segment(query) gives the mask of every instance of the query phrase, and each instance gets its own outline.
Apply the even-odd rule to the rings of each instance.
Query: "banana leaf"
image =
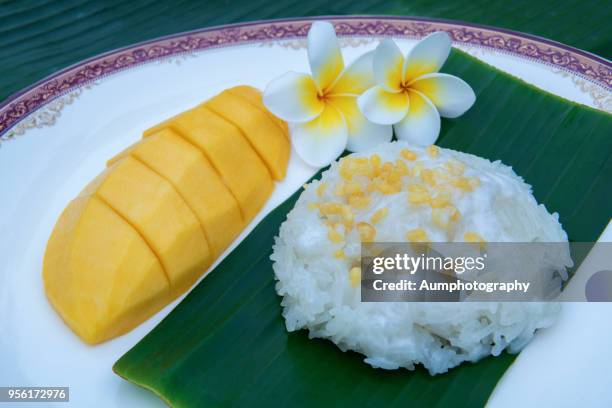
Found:
[[[205,279],[151,332],[116,362],[113,369],[120,376],[157,394],[170,405],[180,407],[247,406],[336,406],[340,407],[419,406],[483,406],[496,384],[515,357],[508,354],[462,365],[445,374],[432,377],[423,369],[386,371],[374,369],[362,362],[362,356],[352,352],[343,352],[326,340],[309,340],[306,331],[287,333],[281,313],[280,298],[276,295],[270,255],[274,237],[299,195],[300,190],[266,217],[238,247]],[[509,164],[533,186],[536,198],[557,213],[572,241],[595,241],[612,215],[610,184],[612,178],[612,119],[610,115],[570,102],[542,91],[454,49],[443,71],[463,77],[477,93],[477,102],[467,114],[455,120],[444,120],[438,145],[464,151]]]

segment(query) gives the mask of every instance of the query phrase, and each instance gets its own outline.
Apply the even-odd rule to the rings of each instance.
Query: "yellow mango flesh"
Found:
[[[203,153],[195,146],[178,135],[170,129],[164,129],[140,142],[128,153],[145,163],[172,184],[193,211],[203,227],[214,258],[221,254],[240,232],[244,226],[238,203]]]
[[[95,196],[85,196],[71,201],[59,218],[48,242],[43,267],[43,276],[45,288],[49,300],[68,325],[87,343],[98,343],[126,332],[163,307],[170,299],[170,289],[168,280],[157,257],[131,225]]]
[[[273,182],[265,165],[246,140],[237,127],[204,107],[198,107],[175,117],[167,125],[175,132],[201,150],[233,194],[240,206],[245,221],[249,222],[261,208],[271,193],[273,186]],[[153,135],[148,132],[144,135]]]
[[[290,151],[290,145],[286,136],[283,132],[266,113],[255,107],[244,98],[230,92],[224,91],[204,103],[205,106],[228,121],[236,125],[247,138],[254,149],[264,161],[274,179],[279,180],[284,178]]]
[[[143,237],[157,255],[170,282],[172,293],[181,293],[194,283],[201,274],[213,261],[202,227],[192,211],[175,189],[170,183],[137,159],[129,156],[118,161],[90,184],[80,195],[94,194],[106,203],[133,226]]]
[[[285,174],[288,156],[283,161],[281,151],[289,151],[289,139],[286,133],[286,124],[270,114],[263,105],[259,91],[250,87],[235,87],[231,92],[241,105],[236,109],[252,118],[239,126],[226,118],[236,114],[233,106],[225,106],[221,115],[201,106],[173,117],[145,131],[142,139],[108,161],[106,169],[86,186],[76,199],[72,200],[59,218],[48,242],[43,265],[43,278],[48,298],[65,322],[87,343],[97,343],[125,333],[149,317],[190,287],[258,212],[273,191],[272,173],[264,161],[277,156],[277,174]],[[255,148],[251,139],[256,136],[262,138],[259,148],[268,151],[264,154]],[[282,144],[275,142],[279,134],[285,138]],[[245,129],[247,125],[258,129]]]
[[[289,132],[287,123],[270,112],[267,109],[263,103],[262,93],[254,87],[243,85],[229,88],[227,92],[245,99],[255,107],[266,114],[280,129],[289,141]]]

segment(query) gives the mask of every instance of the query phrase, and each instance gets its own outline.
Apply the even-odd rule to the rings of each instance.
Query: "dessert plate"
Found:
[[[113,363],[156,325],[175,306],[179,299],[126,335],[94,347],[84,345],[62,322],[45,299],[40,275],[45,245],[56,219],[70,199],[103,168],[106,160],[139,138],[142,130],[190,107],[231,86],[245,83],[263,89],[268,81],[289,70],[308,72],[305,37],[313,19],[293,19],[239,24],[194,31],[157,39],[104,54],[62,70],[0,103],[0,317],[0,386],[70,386],[70,402],[77,406],[163,406],[161,400],[116,376],[111,369]],[[447,31],[453,40],[453,45],[488,63],[558,96],[607,112],[612,112],[611,62],[596,56],[549,40],[506,30],[450,21],[415,18],[377,17],[330,17],[340,38],[345,61],[349,62],[366,50],[374,49],[382,38],[393,37],[405,52],[416,40],[436,30]],[[611,360],[612,324],[609,318],[612,305],[566,304],[558,325],[537,335],[502,379],[489,402],[491,406],[572,405],[579,402],[592,406],[612,404],[612,394],[606,394],[607,362]],[[234,247],[264,215],[285,199],[316,172],[292,153],[287,177],[277,188],[264,209],[236,241]],[[612,239],[609,227],[600,240]]]

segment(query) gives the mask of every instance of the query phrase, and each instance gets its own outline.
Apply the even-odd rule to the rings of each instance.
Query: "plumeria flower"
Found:
[[[445,32],[435,32],[422,39],[404,57],[394,41],[387,39],[380,43],[374,52],[373,69],[377,84],[363,93],[358,100],[358,105],[363,114],[371,121],[378,124],[393,125],[397,138],[419,145],[433,144],[437,139],[440,129],[440,117],[454,118],[459,116],[469,109],[475,101],[475,94],[469,85],[458,77],[438,72],[448,57],[451,47],[451,40]]]
[[[297,153],[308,163],[314,166],[323,166],[332,162],[346,149],[353,151],[362,151],[383,142],[391,141],[393,127],[369,122],[360,111],[357,105],[357,97],[367,89],[375,85],[372,60],[373,52],[364,54],[345,68],[338,41],[333,26],[327,22],[314,22],[310,28],[307,41],[308,59],[312,75],[301,73],[289,72],[270,82],[264,92],[263,99],[265,106],[274,114],[289,123],[292,142]]]

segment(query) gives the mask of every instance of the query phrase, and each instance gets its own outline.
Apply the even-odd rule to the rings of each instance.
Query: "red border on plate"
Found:
[[[105,53],[68,67],[11,96],[0,105],[0,140],[14,126],[30,114],[55,99],[99,79],[138,65],[185,53],[246,43],[301,38],[306,36],[312,21],[322,19],[332,21],[339,36],[378,36],[420,38],[434,31],[446,31],[455,44],[475,45],[508,53],[556,67],[577,75],[606,89],[612,89],[612,63],[598,56],[563,44],[539,37],[509,30],[447,20],[415,17],[371,16],[320,17],[273,20],[226,25],[176,34],[148,41]]]

